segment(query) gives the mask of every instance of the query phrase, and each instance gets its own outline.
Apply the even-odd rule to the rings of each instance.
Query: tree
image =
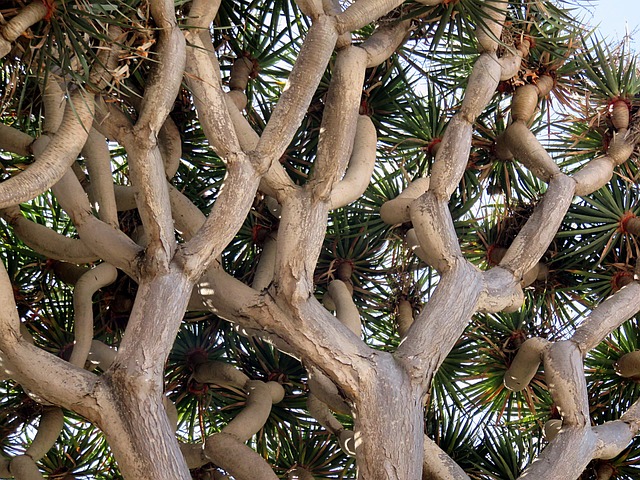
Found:
[[[637,478],[640,453],[639,353],[638,181],[639,80],[635,59],[623,45],[609,45],[580,22],[569,4],[543,0],[295,1],[250,1],[33,0],[4,2],[0,41],[3,83],[0,202],[4,245],[0,292],[0,430],[3,434],[0,476],[20,479],[67,478],[182,479],[186,478],[299,479]]]

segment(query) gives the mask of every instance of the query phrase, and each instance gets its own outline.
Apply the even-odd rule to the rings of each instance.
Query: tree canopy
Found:
[[[640,77],[636,58],[626,44],[612,43],[582,21],[580,10],[570,1],[530,0],[272,0],[178,0],[8,0],[0,10],[0,162],[0,205],[3,271],[0,276],[0,478],[257,479],[395,479],[638,478],[640,474],[640,368],[639,201]]]

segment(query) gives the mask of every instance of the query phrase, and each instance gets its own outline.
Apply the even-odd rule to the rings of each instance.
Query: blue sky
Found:
[[[631,45],[636,52],[640,52],[640,1],[636,0],[599,0],[585,3],[591,3],[587,8],[593,15],[592,24],[600,24],[600,30],[605,36],[609,36],[613,39],[622,40],[625,34],[625,25],[628,25],[628,30],[631,35]]]

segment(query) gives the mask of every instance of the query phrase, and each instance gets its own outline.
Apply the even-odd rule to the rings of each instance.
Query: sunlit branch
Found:
[[[369,116],[360,116],[358,117],[352,153],[345,175],[341,180],[334,184],[330,197],[330,209],[339,208],[357,200],[364,193],[370,182],[375,167],[376,155],[376,143],[377,139],[375,127]]]
[[[313,23],[306,36],[297,60],[288,78],[287,83],[273,111],[256,148],[255,154],[261,161],[265,161],[269,164],[278,160],[289,144],[300,125],[332,54],[338,35],[333,17],[321,16]]]
[[[363,0],[352,4],[343,12],[336,16],[338,30],[340,34],[357,30],[378,19],[402,3],[402,0]]]
[[[329,195],[336,181],[340,179],[343,175],[353,148],[367,57],[365,50],[352,46],[338,51],[328,92],[319,133],[317,155],[314,171],[310,181],[313,186],[316,197],[323,199]]]
[[[389,26],[381,26],[366,40],[359,46],[367,52],[367,68],[371,68],[379,65],[391,56],[396,50],[400,48],[410,32],[411,28],[411,23],[408,19]]]
[[[592,311],[579,326],[572,337],[572,340],[578,344],[584,355],[594,348],[601,342],[614,330],[627,320],[640,311],[640,284],[637,282],[633,282],[618,291],[597,306]]]
[[[575,189],[575,182],[569,177],[559,173],[550,179],[548,188],[543,197],[505,254],[504,258],[499,262],[499,266],[513,272],[518,279],[535,266],[542,257],[555,236],[566,213],[571,203]]]
[[[465,260],[456,260],[450,269],[443,273],[437,287],[428,302],[417,316],[397,350],[395,356],[411,365],[411,374],[423,379],[437,371],[444,359],[464,330],[475,311],[482,294],[483,284],[481,273],[473,266]]]
[[[448,206],[448,202],[440,198],[430,190],[415,201],[411,203],[410,210],[412,222],[421,247],[427,257],[427,263],[441,272],[447,272],[463,257]]]

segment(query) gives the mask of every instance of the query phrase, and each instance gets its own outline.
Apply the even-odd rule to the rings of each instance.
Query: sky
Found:
[[[631,46],[636,52],[640,52],[640,2],[637,0],[594,0],[591,2],[584,2],[585,4],[589,3],[592,5],[585,8],[591,13],[587,13],[587,19],[591,16],[594,26],[600,23],[600,30],[604,36],[619,40],[623,39],[627,30],[631,36]]]

